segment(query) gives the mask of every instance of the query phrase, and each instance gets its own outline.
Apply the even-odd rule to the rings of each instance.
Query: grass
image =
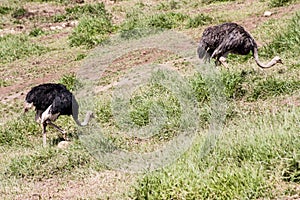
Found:
[[[109,21],[111,19],[111,15],[105,8],[105,7],[104,3],[97,3],[93,4],[86,4],[82,6],[78,5],[67,7],[65,9],[65,13],[63,14],[58,14],[53,16],[53,21],[55,22],[59,22],[71,20],[77,20],[83,17],[88,17],[103,18]]]
[[[277,7],[286,6],[295,2],[297,1],[295,0],[270,0],[269,2],[269,6],[272,7]]]
[[[34,43],[29,40],[28,36],[21,34],[17,34],[19,35],[4,35],[6,36],[0,38],[0,51],[1,63],[6,63],[14,61],[18,59],[26,58],[27,57],[34,55],[40,55],[45,53],[49,51],[49,49],[48,48]]]
[[[87,48],[91,48],[103,43],[109,38],[109,33],[111,33],[113,28],[111,22],[104,18],[88,17],[83,17],[79,22],[78,26],[74,29],[72,33],[69,37],[69,42],[70,46],[86,46]]]
[[[214,19],[207,15],[203,14],[199,14],[193,17],[186,14],[180,12],[170,11],[166,11],[158,14],[146,15],[135,10],[132,11],[127,13],[127,19],[124,23],[120,25],[120,30],[122,38],[127,38],[139,36],[142,36],[146,34],[153,33],[160,31],[172,29],[194,28],[210,23]],[[143,33],[144,30],[147,33]]]
[[[210,17],[210,16],[200,13],[202,14],[198,14],[195,16],[190,18],[187,23],[186,28],[196,28],[201,26],[206,25],[212,22],[213,18]]]
[[[238,119],[239,123],[234,120],[225,128],[223,134],[219,136],[216,147],[205,155],[201,155],[201,142],[204,138],[199,138],[199,145],[195,145],[186,155],[171,166],[159,171],[151,173],[141,177],[131,197],[135,199],[218,199],[241,199],[272,198],[277,194],[272,194],[272,191],[276,185],[271,178],[279,175],[283,181],[289,181],[281,174],[289,174],[288,177],[297,177],[292,180],[297,180],[299,173],[298,169],[299,157],[294,155],[299,155],[299,148],[297,148],[300,139],[298,134],[299,124],[293,122],[298,122],[299,109],[296,108],[292,111],[286,110],[279,113],[275,116],[269,113],[262,116],[256,115],[250,116],[246,119]],[[251,130],[251,134],[244,135],[246,130]]]
[[[135,89],[129,99],[128,107],[116,108],[111,89],[97,94],[93,111],[95,115],[91,125],[87,127],[99,126],[108,143],[99,143],[103,149],[113,146],[128,152],[149,153],[159,149],[183,131],[187,124],[197,122],[196,139],[187,151],[173,163],[155,171],[142,174],[135,174],[136,182],[130,186],[126,179],[125,184],[132,190],[124,190],[122,196],[115,199],[287,199],[299,194],[300,167],[299,134],[299,65],[297,61],[299,49],[299,12],[291,15],[293,7],[289,7],[287,17],[278,19],[262,18],[264,24],[259,23],[253,32],[261,37],[256,39],[261,43],[267,43],[258,52],[265,58],[279,54],[284,60],[284,64],[262,72],[253,69],[256,63],[248,61],[251,56],[229,56],[231,68],[227,70],[220,70],[219,80],[208,80],[202,73],[187,72],[186,67],[192,67],[187,59],[179,62],[175,59],[174,69],[179,69],[180,76],[184,81],[176,84],[190,91],[178,93],[177,88],[164,87],[162,82],[151,82]],[[146,29],[146,34],[168,29],[188,34],[194,41],[198,41],[201,31],[207,26],[223,20],[238,21],[248,20],[253,13],[243,13],[246,9],[252,11],[258,4],[265,8],[276,6],[279,14],[296,1],[281,1],[277,0],[261,1],[248,4],[238,1],[241,10],[232,10],[230,0],[177,1],[173,0],[162,2],[153,1],[145,2],[119,1],[113,4],[89,3],[78,4],[67,0],[33,0],[25,2],[9,1],[5,6],[0,6],[0,16],[4,19],[1,28],[6,31],[24,24],[26,28],[22,34],[4,34],[0,38],[1,75],[0,88],[15,86],[13,82],[35,84],[39,82],[50,81],[62,83],[74,92],[81,87],[81,83],[73,72],[85,64],[85,59],[96,45],[106,44],[112,36],[120,33],[125,39],[145,35],[142,31]],[[33,198],[33,192],[37,191],[42,198],[66,197],[64,192],[73,193],[73,198],[94,199],[92,195],[93,187],[99,189],[99,199],[109,198],[118,189],[117,182],[121,180],[112,170],[105,170],[104,164],[91,156],[80,137],[83,133],[69,116],[62,116],[55,123],[67,131],[72,144],[66,149],[60,149],[55,146],[61,141],[60,134],[49,126],[47,138],[48,147],[42,148],[41,126],[34,121],[34,111],[22,116],[23,95],[18,100],[1,99],[0,110],[4,114],[1,118],[0,137],[0,199]],[[215,125],[212,121],[219,113],[213,111],[211,99],[216,97],[208,92],[220,92],[207,87],[213,83],[221,84],[224,97],[221,102],[214,102],[219,109],[224,103],[225,99],[228,107],[225,112],[226,118],[219,127],[223,132],[219,135],[210,135]],[[66,10],[55,15],[35,16],[26,17],[27,13],[41,3],[55,9],[59,7]],[[77,20],[79,26],[53,31],[47,31],[48,24],[72,21]],[[120,109],[125,112],[125,120],[138,132],[132,137],[118,120]],[[130,66],[122,66],[123,71],[117,75],[113,74],[115,65],[111,64],[111,74],[105,76],[105,83],[111,83],[126,73]],[[149,130],[156,122],[159,126],[154,135],[146,139],[136,137],[140,132]],[[188,113],[189,109],[179,96],[189,99],[198,110],[198,116]],[[177,79],[167,79],[169,73],[160,75],[157,80],[167,80],[171,83],[176,83]],[[48,75],[64,71],[57,80],[50,80]],[[28,90],[27,86],[17,91],[12,88],[9,94],[20,93]],[[159,63],[173,65],[173,57],[167,60],[161,59]],[[90,192],[82,194],[78,188],[84,187]],[[143,56],[138,49],[134,55]],[[281,27],[281,31],[274,31],[274,27]],[[83,109],[92,105],[80,105]],[[125,61],[122,65],[130,65]]]
[[[66,86],[68,90],[72,91],[76,91],[75,90],[80,88],[82,85],[78,79],[77,80],[76,74],[72,73],[70,74],[64,74],[59,81],[59,83],[60,83]]]
[[[269,77],[265,80],[259,81],[257,85],[254,86],[253,93],[249,95],[248,100],[253,101],[260,99],[265,99],[269,97],[272,97],[287,94],[291,94],[295,91],[299,90],[300,88],[300,81],[298,80],[279,80],[275,78]]]
[[[299,47],[298,43],[300,40],[300,29],[298,25],[299,25],[300,19],[300,14],[298,11],[288,23],[289,24],[287,28],[281,33],[277,34],[272,42],[263,49],[262,54],[263,55],[269,54],[270,56],[274,56],[280,54],[288,54],[291,56],[297,56],[296,52],[300,51],[300,47]]]
[[[23,178],[28,180],[32,179],[39,180],[52,178],[57,177],[61,177],[72,174],[72,173],[80,168],[97,168],[97,163],[93,163],[93,159],[83,148],[79,143],[71,145],[68,151],[60,150],[62,149],[51,148],[39,149],[30,155],[26,155],[18,157],[12,159],[5,172],[4,172],[7,177]]]

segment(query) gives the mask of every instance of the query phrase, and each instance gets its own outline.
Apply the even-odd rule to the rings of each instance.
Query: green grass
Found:
[[[146,15],[138,10],[134,10],[127,13],[127,19],[124,23],[120,25],[119,32],[120,30],[122,38],[128,38],[145,35],[153,33],[160,31],[172,29],[184,29],[195,28],[204,25],[208,24],[214,20],[210,16],[203,14],[199,14],[193,17],[183,13],[179,12],[171,11],[167,11],[156,14]]]
[[[62,177],[67,175],[71,175],[75,171],[81,168],[92,168],[97,169],[97,163],[93,159],[84,149],[79,143],[74,143],[67,151],[55,148],[49,148],[39,149],[33,153],[29,155],[20,156],[12,159],[5,172],[4,173],[8,178],[13,177],[18,178],[39,180],[52,178],[57,177]]]
[[[60,83],[66,86],[68,90],[72,91],[76,91],[75,90],[80,88],[82,85],[78,79],[77,80],[76,74],[72,73],[70,74],[64,74],[59,81],[59,83]]]
[[[248,100],[253,101],[255,101],[259,99],[264,99],[264,100],[270,97],[273,97],[286,94],[291,94],[296,91],[300,89],[300,81],[298,80],[282,80],[271,77],[267,77],[267,78],[268,79],[259,81],[254,87],[253,92],[249,95]]]
[[[278,19],[276,15],[282,12],[281,8],[275,8],[279,11],[274,13],[276,20],[269,18],[263,18],[264,24],[253,30],[259,32],[258,43],[268,43],[258,51],[264,59],[277,55],[284,59],[284,64],[262,72],[251,69],[256,63],[248,62],[252,55],[240,56],[231,55],[228,59],[233,67],[228,70],[220,70],[219,80],[211,80],[200,73],[185,75],[188,59],[181,62],[174,61],[190,91],[180,93],[183,97],[194,100],[193,105],[198,107],[198,116],[190,115],[188,119],[195,117],[198,126],[197,137],[190,149],[173,163],[153,172],[134,175],[137,179],[130,194],[124,190],[124,197],[115,199],[276,199],[287,199],[300,192],[296,187],[300,184],[299,117],[299,65],[297,61],[299,49],[299,12],[292,16],[288,12],[287,17]],[[222,16],[222,20],[245,21],[249,16],[242,15],[240,10],[232,11],[229,5],[234,1],[226,0],[179,1],[175,0],[160,2],[155,1],[145,2],[117,1],[106,9],[103,3],[70,4],[70,0],[34,0],[17,2],[8,0],[6,6],[0,6],[1,29],[11,29],[20,24],[26,27],[25,33],[0,37],[1,74],[0,87],[15,85],[10,74],[19,72],[9,72],[20,63],[26,72],[20,77],[14,74],[15,78],[30,82],[29,77],[37,77],[37,65],[45,63],[72,72],[80,66],[93,47],[103,44],[116,34],[120,33],[125,39],[168,29],[186,33],[196,40],[203,27],[221,20],[214,16]],[[34,111],[22,116],[23,99],[8,101],[4,97],[0,107],[2,114],[0,131],[0,198],[9,199],[30,198],[36,182],[42,185],[51,184],[47,191],[41,191],[41,198],[46,199],[45,193],[61,196],[68,189],[69,183],[84,182],[83,188],[98,187],[110,196],[116,189],[115,182],[119,182],[119,177],[109,177],[115,173],[109,170],[103,172],[103,165],[88,153],[86,144],[81,143],[79,139],[82,133],[77,129],[72,118],[62,116],[55,123],[67,131],[72,144],[66,149],[60,149],[56,147],[60,139],[60,133],[49,127],[47,138],[48,147],[42,148],[41,126],[34,121]],[[163,146],[166,141],[170,141],[186,127],[182,117],[188,109],[178,98],[178,94],[171,89],[157,83],[153,82],[136,89],[130,97],[124,120],[135,128],[148,131],[156,117],[163,117],[155,134],[145,140],[129,135],[129,133],[116,118],[119,110],[114,110],[111,90],[97,94],[93,111],[95,115],[94,124],[100,127],[106,142],[98,143],[105,150],[113,146],[129,152],[145,153],[154,151]],[[215,135],[208,136],[213,117],[211,100],[215,95],[208,92],[220,92],[207,87],[213,83],[220,84],[228,106],[225,112],[226,118],[222,127],[223,132],[214,140]],[[29,8],[47,2],[50,6],[59,7],[65,11],[53,16],[42,16],[34,15],[26,20]],[[243,9],[250,9],[259,4],[266,8],[287,6],[297,1],[270,0],[255,2],[251,5],[236,1]],[[74,92],[82,85],[73,72],[62,74],[60,79],[51,81],[62,83]],[[46,31],[48,23],[65,22],[78,19],[78,26],[54,31]],[[105,185],[106,181],[89,182],[88,178],[95,175],[116,180],[110,185]],[[112,74],[105,77],[105,84],[112,82],[127,72]],[[63,60],[63,55],[70,51],[74,51],[72,58]],[[94,199],[87,194],[83,194],[77,198]],[[54,49],[45,48],[41,43],[48,45],[49,41]],[[209,13],[200,13],[198,9],[209,10]],[[52,57],[58,53],[62,55],[57,59]],[[63,180],[58,182],[51,186],[53,180]],[[223,8],[230,9],[221,15]],[[282,26],[281,32],[273,30]],[[224,101],[214,103],[222,106]],[[173,60],[168,60],[168,65],[172,65]],[[84,105],[80,108],[90,107],[93,105]],[[236,15],[226,15],[236,11]],[[45,70],[45,79],[48,75]],[[90,49],[82,51],[85,47]],[[54,73],[49,70],[49,75]]]
[[[142,176],[135,187],[135,190],[131,197],[135,199],[244,199],[273,198],[279,194],[271,194],[277,185],[272,181],[272,177],[279,176],[282,181],[295,181],[299,180],[299,150],[298,146],[300,139],[298,132],[299,128],[299,109],[295,108],[294,110],[290,111],[286,109],[275,116],[270,113],[267,113],[261,116],[257,115],[249,116],[245,119],[238,119],[229,124],[224,128],[224,132],[219,137],[215,147],[205,154],[201,154],[201,151],[204,138],[199,138],[198,142],[199,144],[195,146],[174,164],[161,170]]]
[[[21,18],[24,16],[25,16],[26,12],[27,14],[28,12],[25,8],[21,7],[22,8],[17,8],[13,11],[11,15],[12,15],[13,18],[18,18],[16,19]]]
[[[36,124],[34,120],[34,116],[30,114],[27,115],[21,116],[17,119],[13,121],[10,121],[4,125],[0,127],[0,145],[3,146],[19,146],[30,147],[34,146],[34,141],[36,137],[42,138],[41,137],[41,128]]]
[[[146,23],[146,25],[150,28],[166,29],[170,29],[178,27],[184,20],[188,18],[188,16],[180,13],[171,12],[167,12],[167,13],[158,14],[156,15],[150,16]]]
[[[267,54],[270,56],[280,55],[282,54],[287,55],[287,54],[292,57],[297,57],[298,53],[300,50],[299,44],[300,38],[300,30],[299,26],[300,20],[300,14],[298,11],[294,16],[288,23],[288,25],[286,29],[282,32],[276,35],[272,42],[265,47],[263,49],[262,54],[263,56]]]
[[[10,13],[13,9],[10,7],[4,6],[0,6],[0,15],[5,15]]]
[[[104,3],[97,3],[93,4],[89,4],[81,5],[83,6],[78,5],[67,7],[65,9],[65,13],[63,14],[58,14],[52,17],[54,22],[59,22],[71,20],[77,20],[83,17],[88,17],[103,18],[107,20],[109,20],[111,19],[111,15],[106,9]]]
[[[297,1],[298,0],[270,0],[269,2],[269,6],[272,7],[277,7],[286,6],[293,3]]]
[[[213,18],[208,15],[202,14],[202,13],[195,16],[190,18],[187,23],[186,26],[186,28],[197,28],[197,27],[209,24],[212,22]]]
[[[34,55],[40,55],[45,53],[50,50],[49,49],[43,46],[34,43],[29,40],[28,36],[22,34],[10,35],[11,34],[0,37],[0,51],[1,63],[5,63],[15,61],[15,60],[25,58]]]
[[[86,46],[87,48],[91,48],[103,43],[109,38],[109,34],[113,31],[113,27],[110,21],[105,18],[91,17],[83,17],[79,22],[78,26],[76,26],[72,33],[69,37],[69,42],[70,46]]]
[[[29,32],[29,36],[37,37],[38,36],[45,34],[45,30],[44,32],[41,28],[36,28],[34,29]]]

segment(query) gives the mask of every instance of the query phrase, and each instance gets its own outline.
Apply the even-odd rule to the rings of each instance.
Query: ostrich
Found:
[[[227,65],[225,61],[228,54],[230,53],[243,55],[247,55],[251,50],[255,60],[257,64],[260,68],[269,68],[278,63],[282,63],[280,57],[276,56],[268,63],[264,64],[259,61],[258,54],[258,48],[256,43],[252,36],[241,26],[235,23],[222,23],[224,24],[209,27],[204,30],[203,34],[198,47],[197,52],[200,59],[204,59],[204,61],[208,61],[212,58],[216,59],[216,65],[220,64],[220,63],[227,67]]]
[[[60,115],[72,115],[74,120],[79,126],[83,126],[87,125],[91,117],[93,117],[93,113],[90,111],[87,112],[84,121],[81,123],[78,119],[78,110],[79,106],[74,96],[64,85],[60,84],[50,83],[45,83],[47,84],[42,84],[34,87],[27,93],[24,104],[24,112],[28,112],[27,111],[35,106],[36,113],[35,120],[42,125],[43,135],[43,146],[46,146],[46,127],[48,124],[52,126],[61,132],[65,136],[65,131],[53,123]]]

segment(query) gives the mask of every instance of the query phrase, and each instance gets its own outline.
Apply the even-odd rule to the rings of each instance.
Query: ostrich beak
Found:
[[[284,64],[282,60],[280,59],[278,62],[278,63],[283,64]]]

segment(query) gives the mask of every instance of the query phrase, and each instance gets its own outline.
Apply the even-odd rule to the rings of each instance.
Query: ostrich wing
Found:
[[[234,31],[224,38],[217,48],[216,48],[211,57],[219,59],[221,56],[225,55],[225,56],[229,53],[239,54],[244,55],[248,54],[256,45],[256,44],[251,36],[246,32],[241,32],[238,30],[234,30]]]

